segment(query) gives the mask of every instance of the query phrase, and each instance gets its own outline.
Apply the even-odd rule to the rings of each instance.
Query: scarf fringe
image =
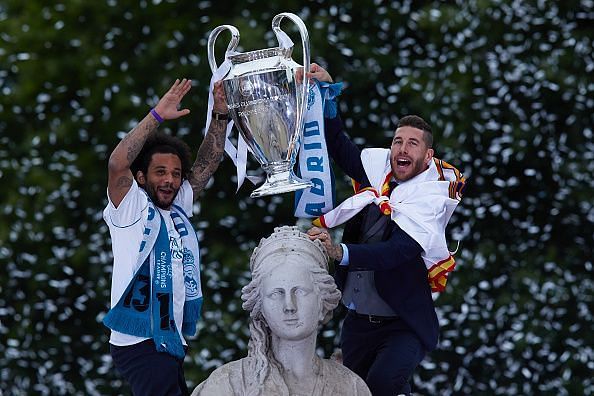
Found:
[[[148,216],[142,243],[148,248],[145,254],[139,256],[137,264],[142,262],[117,304],[111,308],[102,321],[108,328],[122,333],[145,338],[153,338],[157,351],[168,353],[178,358],[183,358],[185,354],[181,336],[172,320],[168,329],[153,326],[160,319],[161,311],[161,298],[156,296],[161,294],[169,299],[168,318],[174,318],[172,299],[173,289],[171,277],[165,279],[164,287],[160,283],[151,286],[150,266],[154,267],[157,274],[171,274],[171,259],[168,232],[162,217],[149,200]],[[184,303],[184,323],[182,323],[182,332],[194,335],[196,331],[196,322],[200,317],[202,302],[202,294],[200,286],[199,247],[197,238],[191,223],[181,208],[174,204],[175,211],[172,210],[171,217],[176,226],[182,226],[186,232],[180,233],[184,247],[184,281],[186,289],[186,298],[191,298]],[[126,296],[134,295],[146,287],[150,287],[151,291],[150,300],[150,309],[144,309],[124,303]],[[156,264],[155,257],[163,257],[162,262]],[[192,289],[188,292],[188,282]]]
[[[118,310],[111,309],[106,315],[103,320],[104,325],[113,330],[138,337],[144,337],[148,338],[151,337],[151,332],[150,317],[146,316],[141,317],[130,315],[126,312]]]
[[[184,308],[184,314],[183,316],[184,320],[182,324],[182,333],[187,336],[194,336],[196,333],[197,323],[201,316],[201,311],[203,303],[203,297],[198,298],[193,300],[185,301]]]
[[[159,335],[154,337],[154,341],[158,352],[165,352],[175,357],[182,359],[185,357],[185,352],[179,336],[176,331],[174,334],[167,334]]]

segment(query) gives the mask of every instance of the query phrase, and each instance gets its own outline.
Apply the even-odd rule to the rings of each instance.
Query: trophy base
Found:
[[[294,175],[291,169],[282,172],[267,174],[267,178],[265,183],[250,194],[250,198],[255,198],[270,195],[291,192],[305,188],[312,187],[312,183],[301,179]]]

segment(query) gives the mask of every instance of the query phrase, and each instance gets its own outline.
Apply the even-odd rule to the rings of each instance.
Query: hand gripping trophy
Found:
[[[208,40],[208,62],[214,74],[218,68],[214,53],[216,39],[223,30],[230,30],[232,37],[226,52],[226,58],[230,63],[230,70],[222,80],[230,114],[239,132],[245,141],[249,149],[266,173],[267,177],[264,184],[251,193],[251,197],[255,197],[288,192],[311,187],[311,183],[300,179],[293,174],[293,168],[300,145],[303,127],[308,85],[306,80],[297,82],[296,71],[302,67],[305,73],[309,72],[310,56],[308,32],[303,22],[297,15],[290,13],[282,13],[275,16],[272,21],[272,28],[279,42],[279,47],[258,50],[242,53],[235,51],[240,37],[238,29],[231,25],[220,25],[212,31]],[[303,50],[303,66],[299,65],[291,58],[293,44],[286,34],[280,29],[280,22],[285,17],[293,21],[297,26],[301,35]]]

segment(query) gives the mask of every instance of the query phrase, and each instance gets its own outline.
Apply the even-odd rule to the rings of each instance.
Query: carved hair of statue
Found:
[[[328,257],[322,244],[319,240],[312,241],[296,227],[283,226],[275,228],[273,234],[267,238],[263,238],[251,256],[250,265],[252,280],[242,290],[243,308],[250,313],[250,339],[248,347],[248,356],[253,357],[255,361],[254,371],[256,375],[256,382],[252,384],[253,388],[248,391],[248,395],[257,395],[259,387],[263,384],[272,369],[282,370],[271,349],[271,332],[262,313],[262,278],[280,264],[288,261],[293,262],[297,265],[307,265],[310,270],[315,290],[322,300],[322,311],[320,315],[320,324],[326,323],[332,316],[332,312],[337,306],[341,297],[334,280],[328,273]]]

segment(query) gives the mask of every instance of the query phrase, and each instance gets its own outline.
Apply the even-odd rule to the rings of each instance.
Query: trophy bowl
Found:
[[[211,32],[208,42],[208,59],[213,73],[218,69],[214,56],[214,47],[217,36],[223,30],[231,30],[232,38],[226,53],[226,58],[230,63],[230,70],[223,79],[223,83],[229,112],[239,132],[245,141],[249,150],[266,173],[266,180],[264,184],[252,192],[250,196],[255,197],[294,191],[312,186],[311,182],[302,180],[294,174],[293,169],[299,149],[302,135],[307,91],[307,79],[297,82],[296,71],[302,67],[307,74],[310,62],[308,34],[304,24],[298,16],[290,13],[280,13],[273,18],[272,26],[279,42],[279,47],[265,49],[242,53],[234,52],[239,40],[239,31],[231,25],[219,26]],[[304,66],[299,65],[291,57],[293,47],[288,37],[280,28],[280,21],[286,16],[298,25],[303,45]]]

